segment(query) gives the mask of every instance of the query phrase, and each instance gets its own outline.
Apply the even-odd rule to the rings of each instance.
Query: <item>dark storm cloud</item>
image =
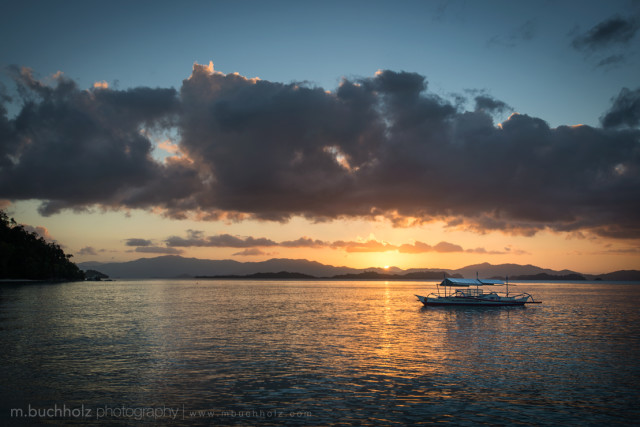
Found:
[[[269,247],[278,246],[292,248],[300,248],[304,247],[311,248],[317,248],[326,247],[327,243],[316,239],[316,240],[305,237],[293,240],[278,242],[265,238],[256,238],[249,236],[244,237],[225,234],[221,234],[205,237],[203,233],[198,231],[188,230],[188,237],[172,236],[168,237],[165,241],[168,247],[221,247],[242,248]]]
[[[584,126],[550,128],[544,120],[517,113],[496,128],[488,110],[509,108],[504,102],[487,97],[476,97],[477,111],[463,111],[427,91],[426,78],[415,73],[383,71],[368,79],[344,80],[334,94],[316,88],[249,80],[237,75],[225,75],[197,65],[190,79],[184,81],[181,93],[185,111],[182,119],[183,149],[214,177],[211,191],[199,205],[247,213],[263,219],[285,220],[296,214],[318,219],[345,216],[382,216],[423,220],[461,216],[458,226],[480,231],[498,229],[521,234],[532,234],[547,227],[561,231],[588,228],[597,229],[600,234],[609,234],[619,227],[640,234],[637,217],[638,165],[638,131],[616,132]]]
[[[183,238],[178,236],[172,236],[166,239],[167,246],[172,247],[223,247],[244,248],[260,246],[264,247],[269,246],[275,246],[278,244],[271,240],[263,238],[256,239],[252,237],[240,237],[227,234],[222,234],[218,235],[205,237],[199,237],[191,236],[187,238]]]
[[[81,209],[97,204],[112,208],[161,208],[164,213],[180,219],[191,213],[202,219],[239,221],[248,218],[285,221],[296,215],[320,221],[344,217],[387,218],[400,226],[435,220],[446,220],[450,227],[485,232],[491,230],[530,235],[547,228],[558,231],[588,230],[609,237],[640,237],[640,130],[616,128],[620,125],[637,126],[637,108],[628,103],[637,92],[621,93],[603,120],[603,129],[586,126],[551,128],[541,119],[518,113],[496,126],[491,114],[512,109],[505,103],[484,95],[476,96],[474,112],[429,92],[426,78],[416,73],[380,71],[370,78],[344,79],[334,92],[302,84],[283,84],[216,72],[212,66],[196,65],[177,93],[171,89],[79,90],[74,83],[60,77],[51,88],[37,81],[26,71],[17,78],[25,105],[12,120],[3,113],[0,173],[0,198],[44,200],[43,213],[53,213],[65,208]],[[277,242],[226,235],[207,237],[196,232],[185,237],[173,236],[166,241],[168,247],[211,246],[243,248],[277,246]],[[177,127],[181,155],[160,163],[149,155],[153,144],[140,128]],[[308,240],[291,241],[288,247],[317,247],[323,242]],[[344,249],[358,250],[357,246],[345,243]],[[371,244],[361,250],[377,249]]]
[[[326,243],[322,241],[317,239],[313,239],[306,237],[301,237],[301,238],[294,240],[280,242],[278,246],[296,248],[301,248],[305,247],[308,248],[321,248],[326,246]]]
[[[153,244],[152,240],[145,239],[139,238],[130,238],[125,241],[125,245],[130,247],[134,247],[136,248],[128,251],[129,252],[145,253],[160,254],[166,254],[175,255],[180,254],[184,251],[173,247],[159,246]]]
[[[476,110],[480,110],[484,111],[491,112],[503,113],[507,111],[513,111],[512,107],[504,102],[491,97],[486,95],[480,95],[475,97],[475,106]]]
[[[604,128],[614,128],[623,126],[636,127],[640,124],[640,88],[632,91],[627,88],[623,88],[616,98],[613,101],[613,105],[600,120]]]
[[[92,247],[91,246],[88,246],[81,248],[78,252],[79,255],[90,255],[94,256],[97,255],[97,251]]]
[[[626,44],[635,36],[640,26],[637,17],[632,17],[626,18],[618,16],[607,19],[596,25],[585,33],[579,35],[573,39],[572,45],[575,49],[582,50],[589,50],[593,51],[609,47],[613,45]]]
[[[238,76],[211,72],[205,67],[196,65],[190,79],[184,81],[181,91],[184,112],[181,123],[182,147],[200,166],[212,176],[212,191],[198,201],[203,206],[250,213],[262,219],[284,220],[296,214],[332,217],[339,215],[346,206],[333,206],[327,199],[347,193],[354,183],[348,170],[359,168],[371,158],[371,152],[382,142],[384,130],[372,99],[372,91],[359,87],[341,88],[336,96],[318,88],[251,80]],[[384,85],[393,87],[396,82],[385,80]],[[395,87],[400,93],[407,88]]]
[[[124,91],[104,89],[80,90],[74,82],[59,74],[55,76],[53,85],[46,85],[33,77],[31,70],[12,67],[11,71],[23,104],[15,118],[9,120],[4,108],[0,122],[1,147],[0,152],[0,194],[9,199],[39,199],[44,201],[39,211],[46,216],[66,208],[81,208],[91,205],[142,207],[156,202],[170,206],[178,188],[192,189],[197,185],[195,172],[177,162],[160,165],[151,158],[152,143],[142,130],[159,126],[167,126],[179,109],[179,101],[175,89],[134,88]],[[157,194],[161,188],[163,193],[163,200],[158,200]]]
[[[7,116],[8,112],[5,105],[11,102],[12,98],[6,95],[4,86],[0,84],[0,169],[10,164],[10,156],[15,152],[17,144],[16,143],[15,132],[11,123]]]
[[[126,240],[126,246],[138,246],[143,247],[150,246],[153,244],[151,240],[144,239],[138,238],[131,238]]]

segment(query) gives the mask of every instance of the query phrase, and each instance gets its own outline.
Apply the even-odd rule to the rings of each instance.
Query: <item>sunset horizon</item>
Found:
[[[203,17],[199,6],[211,12],[212,25],[185,25],[172,39],[149,22],[137,29],[117,13],[107,13],[99,25],[123,27],[121,53],[91,33],[84,35],[103,51],[84,51],[72,25],[65,27],[66,49],[51,45],[44,34],[57,28],[52,20],[41,20],[30,34],[8,25],[20,35],[3,54],[0,186],[0,208],[74,255],[73,261],[123,261],[166,254],[207,259],[258,261],[276,257],[297,258],[357,268],[379,266],[456,268],[478,262],[527,264],[596,274],[640,267],[639,89],[633,67],[637,64],[637,19],[620,13],[625,6],[589,4],[570,16],[570,1],[545,10],[496,2],[496,17],[480,7],[459,2],[408,2],[402,10],[383,2],[377,8],[361,9],[353,1],[334,17],[332,3],[314,5],[318,16],[332,16],[337,29],[329,36],[323,26],[286,8],[286,1],[258,7],[268,17],[302,36],[287,43],[302,48],[305,41],[327,56],[324,60],[302,49],[297,51],[306,61],[287,59],[282,38],[259,16],[242,16],[239,6],[196,2],[180,12],[196,22]],[[169,18],[170,3],[159,2],[156,9],[146,10],[142,1],[130,13],[149,13],[159,25]],[[154,38],[173,54],[170,64],[140,41]],[[221,36],[234,28],[232,22],[246,30],[235,37],[213,39],[214,49],[203,42],[203,34]],[[267,34],[269,57],[245,37]],[[386,37],[376,32],[374,22],[386,21],[397,30]],[[90,16],[92,9],[72,2],[80,15]],[[379,42],[374,49],[360,37],[366,34]],[[49,11],[63,21],[71,19],[59,11]],[[143,66],[132,52],[140,53],[148,62]],[[357,61],[347,53],[354,49],[362,54]],[[18,17],[29,9],[13,5]]]
[[[0,30],[0,371],[0,418],[2,424],[319,426],[348,425],[637,425],[640,379],[640,0],[306,0],[111,0],[3,1]]]

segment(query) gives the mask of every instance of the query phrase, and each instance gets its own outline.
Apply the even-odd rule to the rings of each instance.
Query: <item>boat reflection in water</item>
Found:
[[[438,287],[438,292],[430,294],[426,296],[416,295],[419,301],[426,306],[454,306],[458,305],[471,306],[523,306],[526,304],[540,304],[542,301],[535,301],[531,295],[527,293],[521,293],[514,295],[509,295],[508,282],[497,280],[463,279],[455,278],[445,278]],[[487,292],[481,287],[487,287],[489,286],[506,286],[506,292],[498,292],[492,290]],[[442,295],[440,291],[441,286],[444,290]]]

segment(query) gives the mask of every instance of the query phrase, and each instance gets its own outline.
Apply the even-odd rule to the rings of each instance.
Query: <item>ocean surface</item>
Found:
[[[423,307],[413,295],[435,291],[435,282],[155,280],[14,285],[0,284],[0,424],[105,424],[238,425],[417,424],[450,423],[454,425],[498,424],[547,425],[637,425],[640,414],[640,284],[602,283],[521,283],[509,291],[527,291],[544,304],[503,308]]]

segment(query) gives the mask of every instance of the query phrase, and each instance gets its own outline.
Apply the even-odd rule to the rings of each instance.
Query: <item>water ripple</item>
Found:
[[[14,286],[0,289],[1,384],[1,419],[15,422],[33,420],[9,416],[12,408],[84,407],[94,409],[170,407],[180,411],[178,419],[142,417],[142,421],[193,424],[416,424],[441,422],[459,425],[485,424],[632,424],[640,415],[636,401],[640,390],[640,286],[613,284],[529,284],[526,288],[544,302],[543,306],[508,308],[422,308],[412,295],[426,284],[405,282],[283,282],[193,281],[181,280]],[[107,424],[132,422],[133,412],[128,416],[114,414],[101,420]],[[54,417],[39,420],[63,424],[88,421],[72,417]]]

